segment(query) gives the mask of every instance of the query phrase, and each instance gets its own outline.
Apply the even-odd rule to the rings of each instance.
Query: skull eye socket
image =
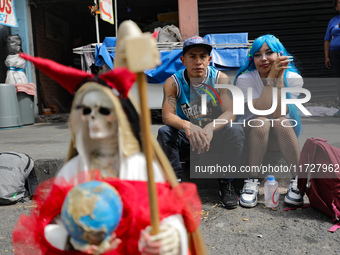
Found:
[[[92,111],[93,110],[89,107],[83,107],[83,115],[89,115]]]
[[[105,115],[106,116],[110,114],[111,113],[111,109],[104,107],[100,107],[99,106],[98,111],[101,115]],[[83,106],[82,112],[83,110],[83,115],[87,115],[91,114],[92,110],[90,107]]]
[[[99,107],[99,110],[98,110],[100,114],[105,115],[109,115],[111,113],[111,109],[104,107]]]

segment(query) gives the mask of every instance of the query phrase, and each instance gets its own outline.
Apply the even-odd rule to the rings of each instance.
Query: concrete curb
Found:
[[[63,165],[66,159],[37,159],[39,160],[35,160],[35,165],[34,167],[38,181],[39,184],[55,176],[58,171]]]
[[[62,167],[66,160],[66,158],[61,158],[57,159],[39,159],[35,160],[35,170],[37,177],[39,183],[40,183],[55,176],[59,169]],[[201,179],[191,179],[188,174],[184,177],[184,181],[192,182],[196,184],[199,189],[211,189],[218,188],[217,179],[209,179],[205,178]],[[265,156],[263,163],[264,165],[281,166],[279,165],[288,166],[284,159],[280,152],[268,152]],[[290,173],[283,173],[280,172],[276,173],[270,173],[260,176],[261,184],[262,187],[265,181],[266,181],[265,177],[270,174],[273,174],[279,183],[279,187],[286,190],[290,182],[291,177],[292,178]],[[248,155],[245,153],[243,158],[247,158]],[[247,162],[243,160],[243,164],[247,164]],[[243,178],[239,181],[243,183]]]

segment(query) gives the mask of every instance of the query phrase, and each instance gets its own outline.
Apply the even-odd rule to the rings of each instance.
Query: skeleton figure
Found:
[[[92,81],[84,84],[78,91],[75,96],[69,121],[72,135],[71,148],[68,158],[71,159],[78,154],[81,158],[80,162],[77,166],[77,169],[81,169],[87,171],[91,169],[100,169],[103,177],[113,176],[122,178],[123,173],[121,171],[122,158],[128,157],[135,154],[140,151],[139,143],[130,127],[131,125],[127,119],[121,104],[111,89]],[[61,169],[58,175],[66,176],[66,179],[69,174]]]
[[[103,176],[118,176],[118,171],[115,167],[119,166],[118,143],[117,133],[118,129],[117,117],[114,111],[114,107],[112,102],[104,92],[97,90],[93,90],[85,95],[81,105],[75,106],[83,111],[82,112],[81,118],[83,122],[88,124],[89,134],[90,138],[98,142],[98,147],[90,152],[90,168],[93,169],[99,168],[102,172]]]
[[[141,150],[139,123],[139,116],[133,104],[128,96],[128,92],[133,83],[134,78],[131,73],[123,69],[117,69],[99,76],[95,77],[79,70],[69,68],[49,60],[22,55],[26,59],[30,60],[52,78],[60,83],[71,92],[79,88],[75,94],[69,119],[69,125],[71,133],[71,141],[67,161],[57,174],[53,184],[58,187],[57,191],[61,191],[65,182],[75,185],[89,180],[86,179],[77,179],[93,169],[99,169],[102,177],[113,180],[109,177],[117,177],[128,182],[139,182],[145,186],[143,182],[147,181],[146,162],[145,157]],[[134,248],[138,249],[136,241],[140,241],[140,252],[163,254],[187,254],[188,248],[188,237],[184,222],[184,214],[180,211],[169,214],[165,212],[160,225],[161,232],[151,237],[147,225],[142,232],[140,236],[131,235],[134,239]],[[55,254],[63,254],[63,251],[68,251],[68,234],[60,220],[59,215],[54,216],[49,223],[43,223],[39,217],[39,213],[32,216],[44,226],[35,229],[39,238],[34,237],[36,245],[44,249],[58,250]],[[119,237],[103,242],[96,248],[86,246],[72,248],[91,254],[100,254],[116,247]],[[153,163],[154,180],[166,189],[165,180],[159,163],[156,159]],[[53,205],[40,208],[46,210],[51,214],[60,209],[53,201]],[[143,224],[146,219],[137,214],[135,220]],[[18,231],[17,235],[27,239],[22,235],[23,231]],[[137,200],[138,203],[144,206],[144,200]],[[195,192],[191,192],[183,197],[189,197]],[[178,197],[172,196],[177,199],[173,203],[178,205]],[[125,217],[129,218],[133,215],[128,213]],[[111,254],[116,254],[114,249]],[[156,251],[148,251],[156,248]],[[125,247],[127,244],[118,247]]]
[[[140,150],[140,145],[132,129],[134,125],[127,117],[120,100],[111,89],[94,82],[86,82],[78,91],[75,96],[69,120],[72,136],[73,138],[71,144],[73,148],[69,156],[70,160],[61,170],[57,176],[63,176],[66,180],[70,179],[80,171],[95,169],[100,169],[102,177],[116,177],[127,180],[146,180],[146,161]],[[165,228],[159,240],[163,240],[163,234],[165,240],[170,241],[170,245],[163,246],[168,249],[173,250],[180,254],[180,243],[182,243],[182,250],[186,251],[186,238],[185,230],[181,225],[182,220],[178,221],[177,216],[173,216],[171,221],[175,220],[175,227],[170,224]],[[155,177],[156,182],[163,182],[165,181],[158,164],[154,163]],[[57,244],[54,235],[48,240],[50,243]],[[184,240],[179,241],[180,235],[185,237]],[[45,230],[49,230],[49,225]],[[49,235],[46,231],[44,235]],[[138,121],[138,118],[133,121]]]
[[[100,139],[111,138],[116,135],[117,127],[117,120],[114,111],[112,102],[108,98],[105,94],[99,91],[93,91],[85,95],[83,99],[83,105],[79,105],[82,109],[82,120],[88,122],[89,126],[89,132],[91,139]]]

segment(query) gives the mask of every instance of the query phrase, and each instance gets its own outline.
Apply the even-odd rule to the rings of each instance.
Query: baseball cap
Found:
[[[183,55],[190,49],[194,47],[202,47],[204,48],[208,51],[209,55],[212,49],[212,46],[210,45],[208,40],[204,38],[198,36],[194,36],[184,41],[183,48]]]

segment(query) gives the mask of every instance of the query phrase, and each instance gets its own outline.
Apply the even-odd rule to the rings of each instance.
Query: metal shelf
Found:
[[[175,49],[182,49],[183,47],[183,42],[167,42],[163,43],[157,43],[157,46],[160,52],[165,51],[171,51]],[[253,40],[249,40],[248,43],[243,43],[223,44],[211,44],[211,46],[215,49],[239,48],[249,48],[252,44]],[[73,49],[73,53],[78,54],[90,53],[94,53],[95,51],[95,46],[98,45],[94,43],[89,45],[93,46],[90,48],[87,46],[78,47]],[[115,47],[107,47],[107,48],[109,52],[113,52],[115,51]],[[99,44],[100,46],[103,44]]]

